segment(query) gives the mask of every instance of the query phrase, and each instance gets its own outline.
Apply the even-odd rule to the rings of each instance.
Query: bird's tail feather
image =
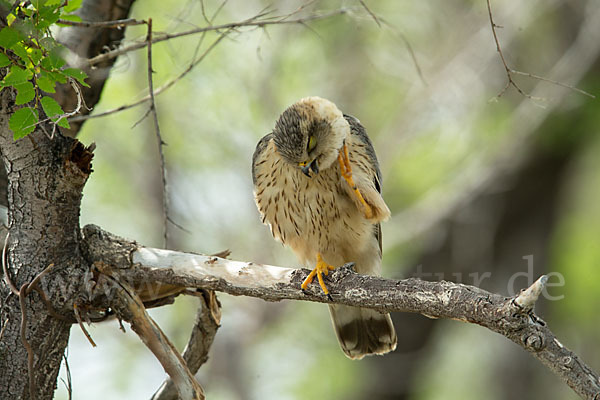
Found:
[[[343,352],[351,359],[362,359],[365,355],[376,354],[382,355],[396,349],[397,337],[389,314],[383,314],[375,310],[339,305],[333,305],[329,307],[335,332]]]

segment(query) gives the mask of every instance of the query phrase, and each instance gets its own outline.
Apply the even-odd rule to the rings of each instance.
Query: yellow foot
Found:
[[[324,282],[322,274],[328,275],[328,272],[335,269],[335,267],[324,262],[322,258],[320,253],[317,253],[317,262],[315,267],[301,285],[301,289],[305,290],[309,284],[313,281],[314,277],[317,276],[319,284],[325,294],[329,296],[329,292]]]
[[[371,206],[367,203],[359,190],[353,180],[352,175],[352,171],[349,159],[349,154],[348,149],[346,144],[344,143],[343,147],[340,151],[338,155],[338,161],[340,165],[341,173],[342,177],[346,180],[349,186],[351,187],[359,201],[364,207],[364,214],[367,219],[371,219],[373,216],[373,212]]]

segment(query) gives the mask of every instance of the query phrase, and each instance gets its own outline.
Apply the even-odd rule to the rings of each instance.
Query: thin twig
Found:
[[[367,12],[373,19],[376,24],[381,28],[382,25],[381,24],[378,17],[372,12],[363,0],[359,0],[360,3]]]
[[[503,89],[497,94],[498,98],[502,96],[511,85],[522,95],[532,100],[546,100],[543,98],[534,96],[522,90],[514,80],[512,74],[516,74],[525,76],[550,83],[573,90],[589,97],[595,99],[595,96],[583,90],[567,84],[529,73],[515,70],[509,66],[505,58],[498,39],[496,28],[501,27],[494,22],[491,7],[490,0],[486,0],[489,18],[494,40],[495,42],[497,51],[500,57],[507,76],[507,82]]]
[[[68,393],[68,399],[71,400],[72,398],[72,381],[70,369],[68,361],[68,347],[67,347],[64,354],[63,355],[63,359],[64,359],[67,378],[67,379],[66,383],[65,380],[61,378],[62,382],[64,383]]]
[[[193,60],[187,68],[175,78],[158,88],[154,93],[155,96],[164,92],[184,77],[208,55],[219,43],[223,39],[236,28],[244,26],[262,26],[287,23],[287,24],[298,23],[307,26],[304,22],[327,18],[332,16],[339,15],[346,13],[346,9],[341,9],[334,13],[320,15],[309,18],[290,20],[285,21],[281,20],[267,21],[251,24],[247,22],[257,18],[257,16],[245,21],[217,26],[211,26],[188,31],[188,34],[222,30],[227,27],[228,29],[219,36],[204,52],[198,59]],[[87,115],[81,115],[69,118],[69,122],[78,122],[90,119],[103,117],[124,111],[143,104],[151,100],[150,94],[141,99],[132,103],[120,106],[100,113]],[[406,38],[403,38],[418,72],[423,82],[424,82],[422,73],[411,47]],[[227,1],[224,1],[210,20],[212,22]],[[148,42],[137,44],[139,46],[129,51],[144,47]],[[152,44],[165,39],[158,40],[155,36],[152,41]],[[291,14],[292,15],[298,12],[300,8]],[[104,56],[110,53],[106,53],[100,56]],[[262,13],[257,14],[262,16]],[[146,117],[145,115],[140,120]]]
[[[285,20],[286,16],[282,16],[266,18],[264,14],[258,14],[258,15],[243,21],[204,27],[173,34],[163,34],[152,39],[152,44],[172,39],[210,31],[219,31],[227,29],[235,29],[243,27],[263,27],[267,25],[290,24],[302,24],[307,22],[325,19],[344,14],[348,11],[344,8],[327,13],[312,15],[295,19]],[[137,43],[104,53],[87,60],[90,66],[112,59],[120,55],[149,46],[147,39],[146,41]]]
[[[200,0],[201,10],[202,15],[205,21],[208,25],[211,25],[211,22],[208,17],[206,13],[205,8],[204,0]]]
[[[96,347],[97,345],[96,344],[89,334],[84,325],[80,314],[79,307],[77,303],[75,303],[73,307],[75,316],[80,327],[80,328],[89,342],[92,346],[92,347]]]
[[[139,25],[145,24],[146,22],[142,20],[130,19],[126,19],[110,21],[93,22],[89,21],[71,21],[62,19],[58,19],[57,23],[60,24],[76,27],[91,28],[114,28],[119,29],[126,26]]]
[[[215,11],[209,22],[211,25],[222,10],[226,4],[227,4],[228,0],[223,0],[225,1],[222,1],[218,8]]]
[[[191,234],[191,231],[188,229],[187,229],[180,224],[176,222],[169,216],[168,218],[168,222],[169,222],[176,227],[182,231],[186,233]]]
[[[164,154],[163,149],[165,143],[162,138],[159,124],[154,95],[152,73],[153,75],[152,62],[152,19],[148,18],[147,48],[147,68],[148,82],[150,101],[150,109],[152,113],[160,160],[160,165],[162,189],[162,204],[163,226],[163,236],[165,248],[169,248],[168,243],[169,238],[168,233],[168,222],[169,216],[168,199],[167,180]]]
[[[547,78],[530,73],[511,69],[511,73],[525,76],[542,81],[544,81],[559,86],[573,90],[591,98],[595,100],[596,96],[586,91],[570,85],[557,81]]]
[[[404,44],[408,52],[412,62],[422,83],[426,86],[428,85],[421,68],[415,53],[412,46],[410,42],[404,33],[399,30],[392,24],[385,19],[380,16],[376,16],[378,22],[384,25],[394,33]]]
[[[71,117],[78,114],[85,102],[81,91],[76,80],[68,76],[69,83],[76,93],[77,97],[77,106],[73,111],[64,113],[60,115],[52,117],[58,117],[54,122],[51,117],[40,120],[33,124],[28,126],[28,128],[31,127],[39,126],[49,140],[53,140],[54,136],[56,132],[57,126],[60,120]],[[42,124],[46,122],[50,122],[53,126],[52,132],[49,135]]]

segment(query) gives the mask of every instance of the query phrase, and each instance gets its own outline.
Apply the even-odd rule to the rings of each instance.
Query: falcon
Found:
[[[356,118],[342,113],[331,101],[318,97],[307,97],[288,107],[278,119],[273,130],[258,142],[252,161],[252,174],[254,186],[254,198],[264,224],[268,224],[275,239],[290,247],[303,264],[314,269],[300,286],[304,291],[316,278],[324,293],[330,295],[323,278],[330,270],[353,261],[357,273],[380,276],[381,272],[382,247],[380,222],[389,218],[390,212],[381,195],[381,174],[373,146],[364,128]],[[351,359],[361,359],[366,355],[386,353],[395,350],[397,338],[390,316],[374,310],[342,305],[329,305],[334,329],[343,352]]]

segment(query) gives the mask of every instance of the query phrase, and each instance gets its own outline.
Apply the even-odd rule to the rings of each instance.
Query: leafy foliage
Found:
[[[81,70],[74,68],[64,68],[66,63],[62,56],[64,49],[52,36],[50,27],[58,23],[59,19],[74,21],[80,20],[78,16],[71,14],[81,6],[81,0],[72,1],[50,0],[33,0],[29,2],[22,2],[11,8],[10,4],[4,5],[12,10],[7,19],[8,25],[0,30],[0,67],[9,67],[9,72],[0,83],[0,91],[9,86],[17,90],[16,105],[28,105],[16,111],[10,118],[9,125],[14,135],[15,140],[23,137],[32,132],[39,121],[38,109],[40,105],[50,120],[62,127],[69,128],[66,118],[61,118],[65,113],[56,101],[43,93],[55,93],[56,83],[66,83],[70,77],[83,85],[89,87],[85,82],[87,75]]]

